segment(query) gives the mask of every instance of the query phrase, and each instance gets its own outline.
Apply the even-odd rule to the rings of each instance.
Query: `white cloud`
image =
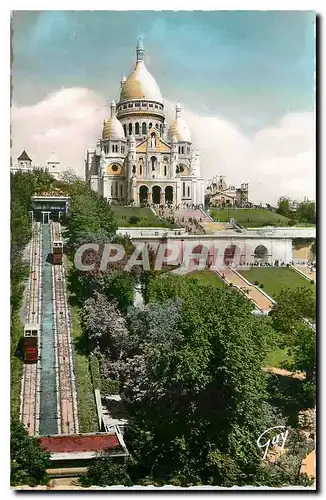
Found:
[[[279,196],[286,195],[299,200],[305,196],[315,198],[315,122],[314,113],[291,113],[285,116],[273,127],[261,129],[253,137],[248,137],[238,130],[235,125],[221,118],[200,116],[184,109],[184,117],[192,133],[193,141],[200,150],[203,177],[211,177],[215,174],[226,175],[230,183],[249,182],[250,198],[254,201],[275,203]],[[102,131],[102,122],[107,113],[106,104],[99,96],[90,90],[82,88],[64,88],[49,96],[35,105],[22,107],[12,106],[12,155],[14,160],[25,148],[36,164],[43,164],[54,150],[65,168],[73,168],[79,176],[84,174],[84,156],[87,147],[94,146]],[[170,121],[174,113],[172,103],[166,100],[167,115]]]

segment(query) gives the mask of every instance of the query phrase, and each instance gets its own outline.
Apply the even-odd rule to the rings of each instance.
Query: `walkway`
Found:
[[[295,265],[294,267],[300,271],[304,274],[305,274],[308,279],[313,280],[314,280],[316,284],[316,272],[309,270],[311,269],[306,266],[302,265]]]
[[[256,287],[254,285],[250,285],[230,268],[226,266],[225,268],[217,270],[218,274],[222,277],[224,275],[227,282],[231,283],[245,292],[249,291],[246,294],[249,299],[254,302],[259,309],[263,311],[269,311],[273,307],[273,303]]]

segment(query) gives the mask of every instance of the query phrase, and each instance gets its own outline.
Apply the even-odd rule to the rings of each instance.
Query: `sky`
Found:
[[[180,102],[194,142],[200,151],[202,176],[225,175],[231,185],[249,182],[249,196],[252,201],[275,204],[280,196],[289,196],[294,199],[315,198],[315,99],[314,94],[315,42],[314,31],[315,13],[306,11],[28,11],[15,11],[12,20],[12,154],[13,163],[24,148],[36,164],[43,164],[54,150],[65,169],[71,168],[83,176],[85,150],[93,146],[101,135],[103,120],[108,114],[110,100],[119,98],[120,81],[124,72],[127,77],[134,67],[136,39],[140,35],[144,36],[146,66],[156,79],[164,98],[168,119],[172,119],[175,102]]]

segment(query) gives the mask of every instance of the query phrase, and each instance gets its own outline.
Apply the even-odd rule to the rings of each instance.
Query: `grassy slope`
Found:
[[[214,285],[218,287],[219,288],[225,287],[225,285],[222,281],[214,272],[207,269],[200,271],[194,271],[185,275],[185,278],[197,277],[201,279],[204,283],[209,283]]]
[[[94,432],[99,431],[97,414],[93,388],[89,366],[89,357],[81,353],[78,344],[82,333],[79,316],[79,309],[75,306],[71,306],[72,316],[72,332],[74,344],[74,360],[75,372],[77,383],[78,405],[78,411],[80,428],[80,432]]]
[[[290,268],[282,267],[276,268],[278,267],[258,267],[245,271],[239,271],[246,279],[252,283],[256,281],[264,285],[264,291],[272,297],[280,293],[283,288],[294,288],[300,286],[311,287],[315,287],[315,285],[310,284],[310,282],[298,274],[297,272]]]
[[[111,205],[112,210],[115,214],[117,220],[118,226],[125,227],[168,227],[166,228],[177,227],[170,223],[162,222],[149,208],[145,207],[128,207]],[[135,224],[130,224],[128,219],[132,216],[136,216],[141,218],[141,220]]]
[[[288,226],[288,218],[265,209],[216,209],[212,208],[210,214],[217,220],[221,222],[225,222],[232,217],[240,224],[245,227],[260,227],[264,225],[264,223],[275,224],[279,226]]]

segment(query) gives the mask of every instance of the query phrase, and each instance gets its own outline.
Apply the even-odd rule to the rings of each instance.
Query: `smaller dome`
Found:
[[[113,116],[104,121],[104,124],[102,137],[103,139],[112,140],[121,140],[125,139],[125,136],[123,127],[120,121],[114,116]]]
[[[170,127],[169,132],[169,140],[173,142],[173,138],[176,137],[178,142],[187,142],[191,143],[191,136],[190,131],[187,125],[184,120],[180,115],[181,115],[181,108],[180,104],[176,104],[176,117],[173,121]]]

